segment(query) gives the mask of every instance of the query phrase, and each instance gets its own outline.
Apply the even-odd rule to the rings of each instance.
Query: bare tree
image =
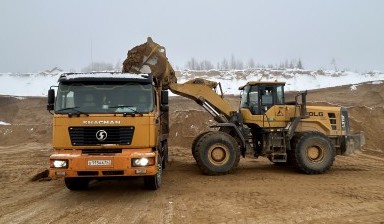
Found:
[[[203,70],[210,70],[214,68],[213,64],[211,62],[207,60],[202,60],[200,63],[200,69]]]
[[[236,64],[235,69],[244,69],[244,63],[242,61],[238,60],[237,62],[236,60]]]
[[[122,67],[123,67],[121,60],[119,59],[116,63],[114,68],[116,72],[117,71],[122,71]]]
[[[300,57],[297,64],[297,68],[299,69],[303,69],[303,67]]]
[[[296,66],[294,66],[294,62],[292,59],[289,64],[289,67],[288,68],[292,69]]]
[[[338,70],[335,58],[333,57],[330,64],[332,65],[335,71],[339,71]]]
[[[236,64],[237,66],[236,60],[234,54],[231,54],[230,63],[230,69],[236,69]]]
[[[253,58],[249,59],[247,66],[247,68],[255,68],[255,63],[253,59],[251,59]]]
[[[103,71],[113,71],[114,69],[114,68],[113,64],[104,62],[94,62],[81,69],[82,72],[91,72],[96,71],[94,72]]]
[[[221,63],[221,69],[227,70],[228,68],[229,70],[229,64],[226,58],[223,58],[222,62]]]
[[[210,70],[214,68],[213,64],[208,60],[205,59],[199,62],[198,60],[192,57],[187,63],[186,66],[188,69],[195,70]]]
[[[187,62],[186,66],[188,69],[195,70],[199,70],[200,68],[199,69],[199,64],[197,60],[193,57]]]

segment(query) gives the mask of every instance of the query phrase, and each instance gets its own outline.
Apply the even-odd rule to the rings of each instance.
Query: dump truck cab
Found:
[[[163,169],[167,161],[168,151],[167,144],[168,132],[167,122],[163,121],[162,112],[167,113],[167,95],[163,94],[154,84],[152,76],[147,74],[107,73],[65,73],[59,77],[56,98],[52,87],[49,92],[48,110],[53,111],[53,139],[52,144],[55,152],[50,158],[50,177],[64,177],[67,188],[74,190],[85,189],[91,179],[118,178],[132,176],[143,176],[147,187],[153,189],[160,187]]]

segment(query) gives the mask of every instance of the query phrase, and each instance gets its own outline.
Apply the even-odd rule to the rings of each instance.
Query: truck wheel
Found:
[[[89,183],[89,179],[87,178],[64,178],[65,186],[70,190],[75,191],[79,191],[87,189]]]
[[[198,165],[204,174],[211,175],[221,175],[226,174],[232,171],[238,165],[240,157],[240,151],[237,143],[235,139],[227,133],[217,131],[213,132],[207,133],[200,138],[197,142],[195,147],[195,151],[196,161]]]
[[[162,163],[160,155],[158,157],[157,170],[157,174],[153,176],[148,176],[144,177],[144,184],[147,189],[152,190],[156,190],[160,188],[162,181],[162,176],[163,172]]]
[[[295,150],[293,155],[295,164],[301,171],[307,174],[320,174],[325,172],[330,169],[335,159],[336,153],[332,143],[328,137],[321,133],[315,132],[308,132],[299,136],[295,139],[292,139],[297,142],[295,144]]]
[[[207,132],[200,133],[194,140],[192,144],[192,149],[191,147],[192,154],[194,159],[196,160],[196,146],[197,142],[201,139],[201,137],[208,133],[213,132],[211,131],[205,131]]]
[[[164,147],[163,151],[162,166],[163,171],[167,166],[169,161],[168,158],[168,144],[166,140],[163,144],[164,144],[163,147]]]

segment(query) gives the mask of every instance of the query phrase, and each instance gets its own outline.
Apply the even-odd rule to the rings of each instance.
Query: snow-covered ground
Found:
[[[238,87],[244,85],[249,81],[281,81],[286,82],[285,91],[297,91],[331,87],[343,85],[357,85],[363,82],[368,82],[381,83],[384,79],[384,73],[377,71],[363,74],[346,71],[315,71],[295,69],[288,69],[284,70],[274,69],[249,69],[245,70],[228,70],[224,71],[220,70],[198,71],[182,70],[177,72],[178,83],[182,83],[194,78],[202,78],[214,81],[220,82],[225,94],[239,94]],[[46,71],[39,73],[18,74],[4,73],[0,73],[0,95],[25,96],[46,96],[49,88],[53,85],[57,85],[57,81],[61,73],[57,71]],[[355,87],[351,87],[352,91]]]
[[[249,69],[247,70],[240,70],[220,71],[214,70],[202,72],[203,71],[182,71],[178,82],[183,82],[198,77],[215,81],[219,81],[225,94],[239,94],[238,87],[245,85],[249,81],[275,81],[286,82],[285,91],[299,91],[346,85],[350,85],[373,81],[378,84],[384,80],[384,73],[378,71],[362,74],[346,71],[324,71],[320,70],[316,71],[293,69],[280,70],[274,69]]]

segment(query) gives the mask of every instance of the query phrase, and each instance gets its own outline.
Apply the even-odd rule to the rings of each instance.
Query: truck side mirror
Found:
[[[167,90],[162,90],[161,93],[161,104],[164,105],[168,105],[169,103],[169,95]]]
[[[49,89],[48,92],[48,101],[47,110],[49,111],[54,109],[55,95],[55,93],[54,89]]]
[[[163,112],[168,112],[169,110],[169,105],[162,104],[160,107],[160,110]]]

